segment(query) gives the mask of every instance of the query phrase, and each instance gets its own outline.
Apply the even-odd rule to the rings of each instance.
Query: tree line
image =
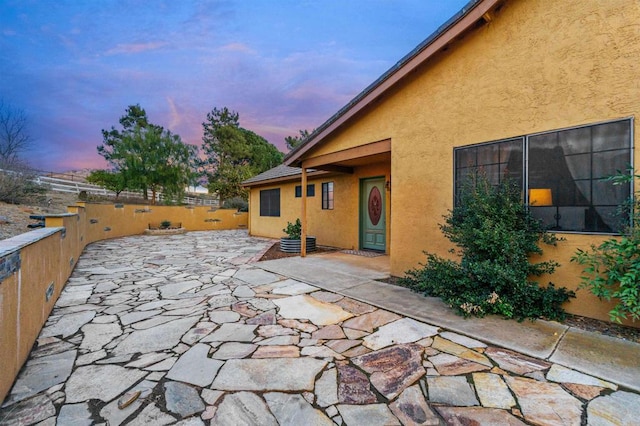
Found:
[[[238,113],[227,108],[213,108],[206,116],[206,120],[202,124],[204,133],[201,146],[184,143],[178,135],[150,121],[145,110],[138,104],[128,107],[119,121],[120,126],[102,130],[103,142],[97,148],[98,153],[108,161],[109,169],[92,171],[87,180],[113,191],[118,195],[124,190],[141,191],[145,199],[156,200],[157,192],[162,192],[165,202],[180,202],[187,186],[205,184],[210,193],[217,194],[221,202],[236,198],[247,199],[247,193],[241,186],[241,182],[282,163],[283,153],[261,136],[240,126]],[[0,99],[0,168],[5,172],[0,174],[0,201],[20,202],[42,193],[43,188],[33,183],[36,175],[25,159],[25,153],[31,149],[32,140],[27,130],[28,120],[24,111],[11,105]],[[300,130],[299,135],[285,137],[287,149],[293,150],[305,141],[311,134],[308,130]]]
[[[119,121],[121,129],[102,130],[103,143],[97,147],[98,152],[109,163],[110,169],[93,171],[88,177],[88,181],[103,186],[117,194],[125,190],[141,190],[146,201],[150,196],[153,203],[156,199],[156,194],[161,191],[165,200],[179,202],[182,198],[186,187],[197,184],[206,178],[209,193],[217,194],[221,202],[238,197],[246,200],[247,194],[240,182],[283,163],[283,153],[261,136],[240,126],[238,113],[225,107],[211,109],[202,125],[204,133],[201,147],[184,143],[179,135],[150,122],[145,110],[137,104],[129,106]],[[289,149],[293,149],[302,143],[309,135],[309,131],[301,130],[299,136],[287,137],[285,141]]]

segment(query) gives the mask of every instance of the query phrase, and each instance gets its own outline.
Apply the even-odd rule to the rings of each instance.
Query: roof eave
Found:
[[[300,172],[299,174],[276,177],[268,179],[257,181],[243,183],[242,182],[240,186],[244,188],[248,188],[260,186],[264,186],[276,184],[283,183],[287,182],[300,181],[302,173]],[[307,175],[310,179],[311,178],[324,175],[329,175],[331,172],[322,171],[318,170],[316,171],[308,172]]]
[[[311,134],[305,142],[285,156],[283,163],[288,166],[301,166],[301,157],[308,152],[324,139],[393,86],[459,36],[475,25],[480,19],[489,20],[488,15],[494,8],[505,0],[471,0],[467,5],[412,51],[336,113]]]

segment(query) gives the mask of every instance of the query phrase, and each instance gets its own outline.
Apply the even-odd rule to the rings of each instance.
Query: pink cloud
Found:
[[[110,49],[105,52],[105,55],[130,54],[160,49],[168,44],[164,42],[148,42],[146,43],[141,43],[119,44],[115,47]]]
[[[246,44],[237,42],[238,43],[231,43],[221,47],[220,49],[221,51],[230,52],[237,52],[249,54],[254,54],[257,52],[256,51],[252,49],[247,45]]]

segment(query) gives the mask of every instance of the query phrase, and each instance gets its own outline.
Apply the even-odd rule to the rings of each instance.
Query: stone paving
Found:
[[[169,425],[435,425],[442,424],[465,425],[574,425],[637,424],[640,414],[640,395],[603,380],[554,363],[526,356],[387,311],[259,268],[255,261],[273,242],[247,236],[247,231],[193,232],[169,237],[136,236],[96,243],[88,246],[40,335],[36,345],[0,411],[1,425]]]

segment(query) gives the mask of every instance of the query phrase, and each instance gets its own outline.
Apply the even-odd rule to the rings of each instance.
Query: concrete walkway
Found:
[[[491,319],[465,320],[452,314],[436,301],[375,280],[388,277],[386,259],[337,254],[254,262],[273,242],[247,236],[246,231],[197,232],[169,237],[135,236],[93,244],[86,249],[0,412],[1,425],[177,424],[182,425],[282,425],[585,424],[634,424],[640,416],[638,345],[596,336],[547,322],[523,323]],[[605,362],[601,362],[597,351],[604,340],[609,352]]]

